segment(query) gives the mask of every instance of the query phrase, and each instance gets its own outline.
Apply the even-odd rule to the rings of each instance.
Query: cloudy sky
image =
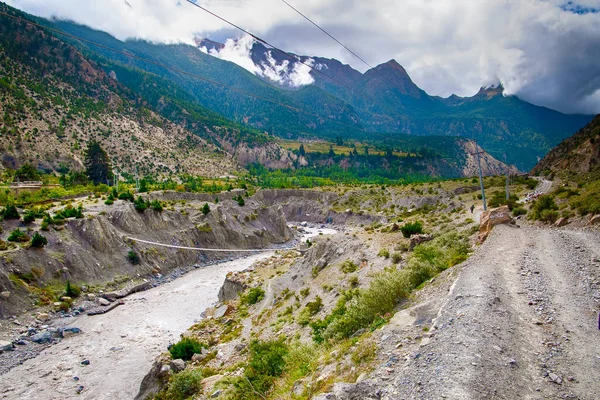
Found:
[[[566,112],[600,113],[600,0],[288,0],[293,5],[302,11],[373,65],[395,59],[404,66],[417,84],[432,95],[448,96],[453,93],[463,96],[472,96],[480,87],[502,83],[507,94],[515,94],[526,100]],[[40,16],[66,18],[106,31],[121,39],[140,38],[163,42],[191,42],[196,35],[223,42],[228,38],[240,37],[241,33],[183,0],[7,0],[8,4]],[[196,0],[199,4],[232,21],[279,47],[297,54],[335,58],[362,71],[367,67],[279,0]]]

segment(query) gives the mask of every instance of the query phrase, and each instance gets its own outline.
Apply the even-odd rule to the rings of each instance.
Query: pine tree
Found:
[[[299,151],[299,155],[301,156],[305,156],[306,152],[305,154],[305,149],[303,145],[304,144],[300,144]]]
[[[86,173],[90,180],[96,184],[103,183],[109,184],[112,180],[113,176],[110,160],[107,154],[97,141],[93,140],[88,143],[85,161]]]

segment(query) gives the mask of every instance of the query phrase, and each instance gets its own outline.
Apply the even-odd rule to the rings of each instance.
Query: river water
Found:
[[[192,271],[181,277],[164,285],[127,297],[123,305],[106,314],[89,317],[85,315],[74,318],[70,326],[80,327],[82,333],[63,340],[43,351],[35,358],[26,361],[0,377],[0,399],[92,399],[96,400],[111,399],[133,399],[145,374],[149,371],[154,360],[161,352],[166,351],[167,345],[177,341],[180,335],[199,319],[202,312],[217,301],[218,292],[228,272],[244,270],[256,262],[272,256],[274,252],[266,252]],[[337,231],[331,229],[307,228],[302,240],[321,234],[332,234]],[[89,360],[89,365],[81,365],[83,360]],[[79,395],[77,391],[81,385],[83,389]]]

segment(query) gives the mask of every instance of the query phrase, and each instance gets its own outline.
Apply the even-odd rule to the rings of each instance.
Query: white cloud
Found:
[[[257,75],[262,75],[261,69],[255,65],[250,57],[250,53],[254,40],[249,36],[245,36],[238,40],[229,39],[225,42],[225,46],[221,50],[212,49],[208,52],[211,55],[234,63]]]
[[[600,112],[600,12],[600,0],[370,0],[289,0],[298,8],[374,65],[394,58],[405,67],[415,82],[432,95],[473,95],[480,86],[502,82],[508,92],[538,104],[569,112]],[[122,0],[8,0],[9,4],[38,15],[68,18],[109,32],[121,39],[136,37],[155,41],[191,43],[195,35],[223,40],[223,36],[240,35],[231,27],[182,0],[128,0],[131,8]],[[282,3],[274,0],[197,0],[203,5],[283,49],[299,54],[336,58],[364,71],[365,66]],[[245,68],[273,79],[284,79],[279,72],[282,65],[261,66],[261,72],[251,70],[253,65],[243,64]],[[231,45],[226,56],[236,63],[246,63],[245,47]],[[309,75],[300,64],[296,75],[288,74],[295,84],[306,84]]]

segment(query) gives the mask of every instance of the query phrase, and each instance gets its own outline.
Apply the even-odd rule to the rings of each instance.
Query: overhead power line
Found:
[[[197,3],[197,0],[185,0],[190,4],[202,10],[224,22],[246,34],[251,36],[251,37],[287,57],[293,61],[297,61],[308,67],[317,74],[318,74],[326,78],[340,86],[345,88],[353,94],[358,95],[369,103],[373,102],[372,96],[368,97],[330,76],[324,73],[320,70],[305,62],[299,57],[282,50],[265,40],[223,17],[211,11],[205,7]],[[375,68],[371,66],[367,63],[373,70],[392,85],[397,87],[394,83]],[[379,104],[384,108],[390,111],[390,115],[397,114],[399,110],[393,109],[385,104]],[[363,59],[358,56],[342,44],[347,49],[353,54],[366,63]],[[339,43],[341,43],[331,35],[325,32],[331,37]],[[315,22],[310,21],[315,25]],[[324,30],[319,27],[319,29]]]
[[[197,3],[195,0],[186,0],[187,2],[211,15],[237,29],[253,38],[257,41],[282,54],[293,61],[299,62],[306,66],[316,73],[347,89],[352,93],[355,93],[354,89],[326,74],[304,61],[297,55],[293,55],[279,48],[265,40],[234,23],[215,13]],[[356,93],[368,101],[372,101],[359,93]]]
[[[285,0],[280,0],[293,10],[332,39],[340,45],[358,59],[381,76],[383,78],[389,82],[394,86],[396,86],[396,84],[386,77],[379,71],[355,52],[348,47],[335,37],[303,13],[289,3]]]
[[[365,64],[370,68],[373,69],[374,67],[366,61],[360,56],[340,41],[326,30],[320,26],[303,13],[289,3],[285,0],[280,0],[293,10],[332,39],[340,45],[354,56]]]
[[[185,70],[169,66],[160,62],[133,54],[130,52],[117,49],[63,31],[33,22],[23,18],[0,11],[0,15],[55,33],[74,39],[78,41],[96,46],[122,55],[134,59],[164,68],[165,69],[201,80],[211,84],[217,85],[242,94],[251,97],[274,104],[298,113],[324,120],[364,132],[366,132],[363,128],[343,123],[332,118],[312,113],[308,111],[261,96],[246,91],[227,84],[210,79],[197,74],[192,73]]]

